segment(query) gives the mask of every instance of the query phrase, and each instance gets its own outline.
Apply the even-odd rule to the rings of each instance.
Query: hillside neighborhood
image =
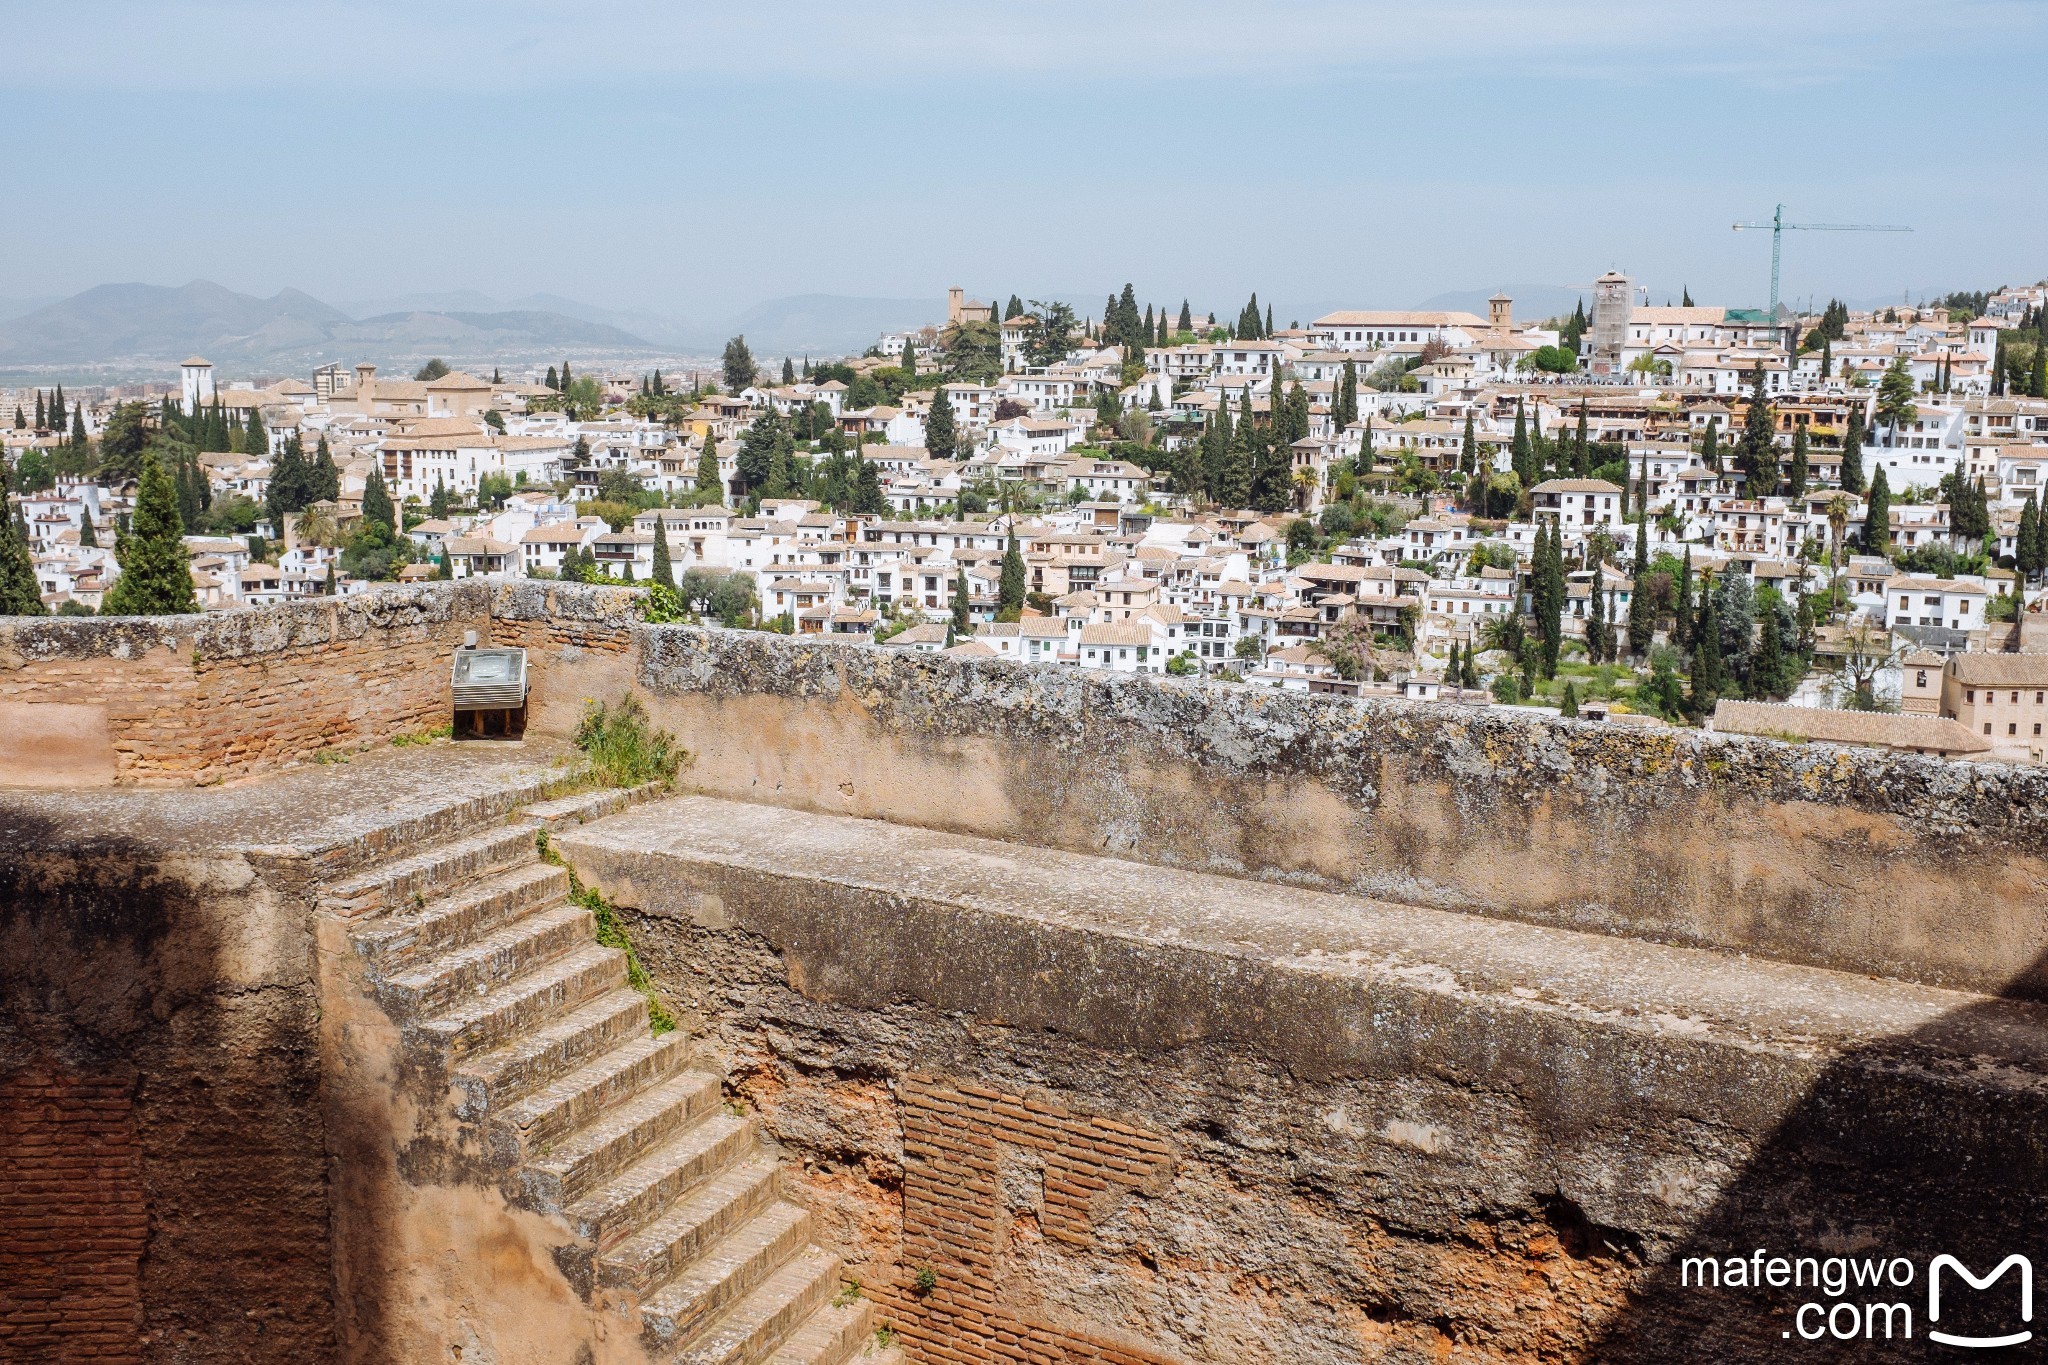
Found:
[[[2030,764],[2048,753],[2048,624],[2034,596],[2048,559],[2048,287],[2015,287],[1878,310],[1651,306],[1628,277],[1610,272],[1569,315],[1530,322],[1500,293],[1486,312],[1349,310],[1283,321],[1254,296],[1233,317],[1113,292],[1093,317],[1056,302],[949,295],[942,321],[880,338],[857,358],[755,357],[737,336],[710,372],[455,369],[436,361],[403,378],[365,364],[231,380],[199,354],[157,383],[0,391],[10,513],[0,557],[0,613],[227,611],[430,578],[558,578],[649,586],[648,619],[701,619],[852,644],[1463,706],[1528,706],[1619,725],[1677,724]]]

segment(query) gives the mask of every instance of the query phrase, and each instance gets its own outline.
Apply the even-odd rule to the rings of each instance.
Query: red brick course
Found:
[[[141,1360],[141,1264],[149,1229],[141,1147],[133,1116],[134,1076],[120,1069],[86,1077],[38,1066],[0,1080],[0,1359],[49,1362]]]
[[[1133,1341],[1118,1340],[1050,1322],[1002,1299],[998,1271],[1014,1237],[1038,1235],[1084,1252],[1097,1249],[1096,1228],[1122,1201],[1159,1190],[1172,1174],[1173,1152],[1164,1138],[1105,1116],[1072,1112],[1035,1095],[1016,1095],[961,1079],[912,1072],[901,1087],[904,1140],[902,1281],[873,1291],[883,1317],[896,1323],[913,1358],[925,1362],[972,1362],[977,1365],[1173,1365],[1173,1359]],[[1004,1150],[1029,1153],[1042,1181],[1042,1207],[1034,1213],[1014,1214],[999,1195]],[[928,1265],[937,1281],[927,1294],[915,1291],[915,1272]]]

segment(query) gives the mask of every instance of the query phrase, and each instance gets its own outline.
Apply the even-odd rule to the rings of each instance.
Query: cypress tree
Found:
[[[1779,463],[1774,442],[1774,416],[1767,394],[1765,373],[1759,361],[1753,368],[1751,395],[1740,445],[1740,461],[1745,475],[1747,496],[1758,498],[1774,496],[1779,492],[1780,478]]]
[[[703,439],[696,474],[696,490],[700,493],[716,489],[722,502],[724,493],[716,450],[716,439],[707,431]]]
[[[562,386],[559,380],[554,366],[550,364],[547,369],[543,382],[546,388],[559,392]]]
[[[102,613],[117,616],[196,614],[200,609],[194,593],[172,479],[156,449],[145,450],[136,504],[128,533],[118,540],[115,553],[122,572],[107,593]]]
[[[1461,685],[1468,688],[1478,688],[1480,681],[1476,659],[1477,649],[1476,644],[1467,648],[1464,656]]]
[[[1511,467],[1521,479],[1524,489],[1530,488],[1538,481],[1532,468],[1533,454],[1522,400],[1518,398],[1511,447]]]
[[[1333,415],[1334,428],[1339,432],[1358,419],[1358,380],[1355,362],[1347,358],[1344,365],[1339,385],[1336,409]],[[1467,421],[1468,445],[1471,431],[1471,415],[1468,410]]]
[[[1451,643],[1444,679],[1447,684],[1456,686],[1461,676],[1461,660],[1459,643],[1454,639]]]
[[[955,635],[963,637],[971,633],[971,597],[969,584],[963,567],[956,571],[951,608],[951,630]]]
[[[1590,474],[1590,453],[1587,402],[1582,399],[1575,432],[1572,462],[1574,477],[1585,478]]]
[[[1009,621],[1019,620],[1026,593],[1026,570],[1012,520],[1008,528],[1004,555],[1001,564],[998,599],[999,619]]]
[[[1693,632],[1694,648],[1691,675],[1690,708],[1695,716],[1702,719],[1711,714],[1724,682],[1720,643],[1719,623],[1714,604],[1714,593],[1702,590],[1697,624]]]
[[[1718,475],[1723,470],[1719,447],[1718,416],[1710,416],[1708,424],[1703,437],[1701,451],[1701,463],[1704,468]]]
[[[1261,335],[1263,339],[1270,339],[1274,331],[1272,306],[1269,301],[1266,308],[1265,317]]]
[[[295,441],[287,441],[282,451],[274,458],[266,492],[267,505],[272,522],[281,534],[286,514],[303,511],[313,500],[310,495],[310,473],[304,463],[301,446]]]
[[[98,544],[95,525],[90,510],[82,511],[79,529],[79,546],[87,548],[97,548]]]
[[[1689,545],[1682,563],[1680,575],[1675,593],[1676,601],[1672,636],[1677,644],[1684,645],[1690,642],[1692,619],[1692,552]]]
[[[1842,446],[1841,487],[1851,494],[1862,494],[1864,485],[1862,458],[1865,441],[1864,418],[1861,403],[1852,399]]]
[[[1216,501],[1226,508],[1242,508],[1250,506],[1255,460],[1253,423],[1251,416],[1250,394],[1248,386],[1243,392],[1241,415],[1225,455],[1215,490]]]
[[[1653,639],[1655,626],[1643,580],[1648,570],[1649,552],[1646,515],[1638,520],[1632,574],[1634,582],[1628,616],[1627,633],[1630,651],[1638,658],[1645,657]]]
[[[1890,496],[1885,468],[1880,464],[1872,478],[1867,499],[1866,515],[1863,533],[1863,547],[1866,554],[1883,555],[1890,553],[1889,528],[1889,514]]]
[[[2037,398],[2048,397],[2048,332],[2037,335],[2032,366],[2029,379],[2029,395]]]
[[[81,451],[85,449],[88,439],[83,417],[83,406],[81,401],[73,407],[70,441],[73,446]]]
[[[445,519],[448,515],[450,507],[450,495],[441,476],[437,474],[435,485],[429,501],[429,510],[432,517],[438,519]]]
[[[654,538],[653,559],[650,582],[661,585],[673,590],[676,586],[666,528],[665,520],[657,513]]]
[[[18,430],[27,430],[27,419],[21,406],[17,403],[14,410],[14,427]]]
[[[43,392],[39,388],[35,391],[34,406],[34,429],[39,431],[48,429],[47,412]]]
[[[1788,495],[1794,499],[1803,498],[1807,488],[1809,469],[1807,427],[1804,423],[1795,425],[1792,456],[1788,484]]]
[[[2016,535],[2015,554],[2015,566],[2021,572],[2023,582],[2039,573],[2043,566],[2039,561],[2040,518],[2036,496],[2030,493],[2023,504]]]
[[[258,409],[250,408],[243,432],[242,443],[242,453],[257,457],[266,456],[270,453],[268,437]]]
[[[1460,470],[1470,476],[1477,476],[1479,472],[1479,461],[1475,427],[1475,416],[1472,410],[1468,408],[1465,419],[1459,462]]]
[[[793,362],[790,357],[785,356],[782,372],[782,378],[781,382],[785,385],[794,384],[796,377]]]
[[[25,525],[20,516],[7,514],[9,474],[4,460],[0,460],[0,616],[40,616],[48,614],[41,598],[40,584],[36,577]]]
[[[1751,667],[1751,694],[1761,700],[1780,700],[1791,690],[1783,685],[1787,662],[1780,634],[1777,609],[1773,607],[1765,610],[1756,657]]]
[[[930,456],[940,459],[953,459],[958,436],[954,411],[944,385],[939,384],[926,418],[925,447]]]
[[[1564,686],[1560,707],[1560,715],[1565,718],[1577,718],[1579,714],[1579,708],[1575,684],[1568,680]]]
[[[1177,326],[1179,331],[1185,333],[1192,333],[1193,329],[1192,317],[1189,303],[1185,298],[1178,315]]]
[[[559,379],[561,392],[567,392],[571,384],[572,377],[569,363],[565,360],[561,365]]]
[[[307,503],[325,500],[338,500],[340,496],[340,474],[331,454],[326,438],[323,433],[318,439],[315,459],[306,477]],[[293,435],[286,444],[302,452],[298,436]]]

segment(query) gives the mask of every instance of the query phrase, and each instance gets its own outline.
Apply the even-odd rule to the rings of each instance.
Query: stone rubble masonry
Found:
[[[134,1124],[132,1068],[116,1067],[86,1076],[46,1066],[0,1078],[0,1360],[139,1361],[138,1336],[142,1328],[141,1269],[148,1225],[142,1149]]]

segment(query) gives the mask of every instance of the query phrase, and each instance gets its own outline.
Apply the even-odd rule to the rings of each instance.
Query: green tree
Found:
[[[1691,670],[1689,709],[1697,719],[1711,715],[1724,683],[1721,654],[1721,631],[1711,590],[1700,593],[1699,614],[1693,630],[1694,648]]]
[[[325,500],[334,501],[340,498],[340,472],[333,459],[324,433],[318,439],[315,458],[307,471],[305,487],[308,503]],[[295,434],[289,442],[296,447],[299,440]]]
[[[0,459],[0,616],[42,616],[47,612],[41,598],[40,584],[36,577],[26,528],[19,514],[8,515],[8,479],[5,461]]]
[[[1904,357],[1897,357],[1886,371],[1879,384],[1876,406],[1876,416],[1889,430],[1888,445],[1896,445],[1898,428],[1918,418],[1917,407],[1913,404],[1914,386]]]
[[[2025,580],[2037,576],[2044,566],[2040,561],[2040,515],[2036,495],[2029,493],[2022,507],[2016,536],[2015,564]]]
[[[954,410],[943,382],[937,388],[925,421],[925,449],[933,458],[950,460],[955,457],[958,435]]]
[[[1768,394],[1766,375],[1759,361],[1753,368],[1751,393],[1738,453],[1739,462],[1744,473],[1746,493],[1752,498],[1766,498],[1778,494],[1781,480],[1778,457],[1774,440],[1775,418]]]
[[[1793,442],[1793,450],[1787,487],[1788,496],[1794,499],[1803,498],[1806,492],[1809,476],[1808,438],[1806,425],[1802,423],[1795,426]]]
[[[120,479],[140,476],[144,453],[150,442],[143,405],[139,403],[119,403],[110,416],[101,437],[99,462],[102,473]]]
[[[1633,583],[1627,623],[1627,637],[1631,653],[1639,659],[1646,656],[1654,636],[1655,622],[1651,601],[1645,582],[1649,572],[1648,517],[1638,518],[1632,573]]]
[[[1333,423],[1334,429],[1340,433],[1352,423],[1358,420],[1358,377],[1355,362],[1347,358],[1344,365],[1337,392]],[[1468,412],[1468,431],[1470,424],[1470,416]]]
[[[551,390],[560,391],[560,382],[555,368],[551,363],[547,369],[543,382],[545,387]]]
[[[32,447],[23,450],[17,461],[15,473],[15,482],[21,493],[32,493],[44,491],[54,486],[57,475],[52,461],[42,450]],[[4,476],[4,462],[0,462],[0,476]]]
[[[650,582],[672,589],[676,588],[665,520],[657,514],[655,524],[653,558]]]
[[[430,382],[444,377],[450,373],[450,368],[442,359],[435,357],[428,360],[415,372],[414,379],[418,382]]]
[[[1525,488],[1532,487],[1541,480],[1534,449],[1530,439],[1523,401],[1517,398],[1515,422],[1511,444],[1511,467],[1521,480]]]
[[[951,604],[951,629],[954,635],[965,638],[972,631],[970,587],[963,568],[956,571]]]
[[[1565,718],[1577,718],[1579,714],[1579,705],[1575,684],[1568,680],[1565,684],[1561,698],[1560,709],[1561,716]]]
[[[1177,332],[1191,335],[1193,331],[1193,324],[1190,306],[1188,301],[1184,298],[1177,320]]]
[[[1862,536],[1864,553],[1875,555],[1890,554],[1889,523],[1890,494],[1885,468],[1880,464],[1871,481],[1866,501],[1866,516]]]
[[[103,600],[103,614],[121,616],[196,614],[200,609],[194,592],[173,481],[156,450],[144,451],[137,498],[128,533],[118,540],[114,554],[122,571]]]
[[[737,394],[755,382],[757,366],[742,334],[730,339],[725,345],[721,361],[723,384],[728,393]]]
[[[1841,487],[1851,494],[1861,494],[1864,488],[1863,451],[1866,441],[1864,414],[1861,402],[1852,398],[1842,445]]]
[[[271,473],[266,490],[267,507],[274,527],[281,535],[286,515],[302,511],[315,500],[311,494],[311,472],[305,463],[301,443],[291,438],[273,459]]]
[[[450,508],[450,494],[441,476],[437,474],[434,488],[429,501],[429,512],[434,519],[444,519],[448,516]]]
[[[1703,437],[1701,449],[1701,463],[1704,468],[1717,474],[1723,470],[1719,446],[1718,416],[1710,416]]]
[[[722,502],[724,495],[724,489],[718,461],[716,439],[707,431],[704,436],[698,462],[695,481],[696,491],[700,494],[715,491]]]
[[[1026,592],[1026,568],[1012,522],[1008,530],[1000,574],[998,592],[998,621],[1019,620]]]
[[[1031,309],[1035,322],[1027,343],[1027,363],[1036,366],[1051,365],[1066,356],[1076,321],[1072,308],[1063,302],[1032,300]]]

